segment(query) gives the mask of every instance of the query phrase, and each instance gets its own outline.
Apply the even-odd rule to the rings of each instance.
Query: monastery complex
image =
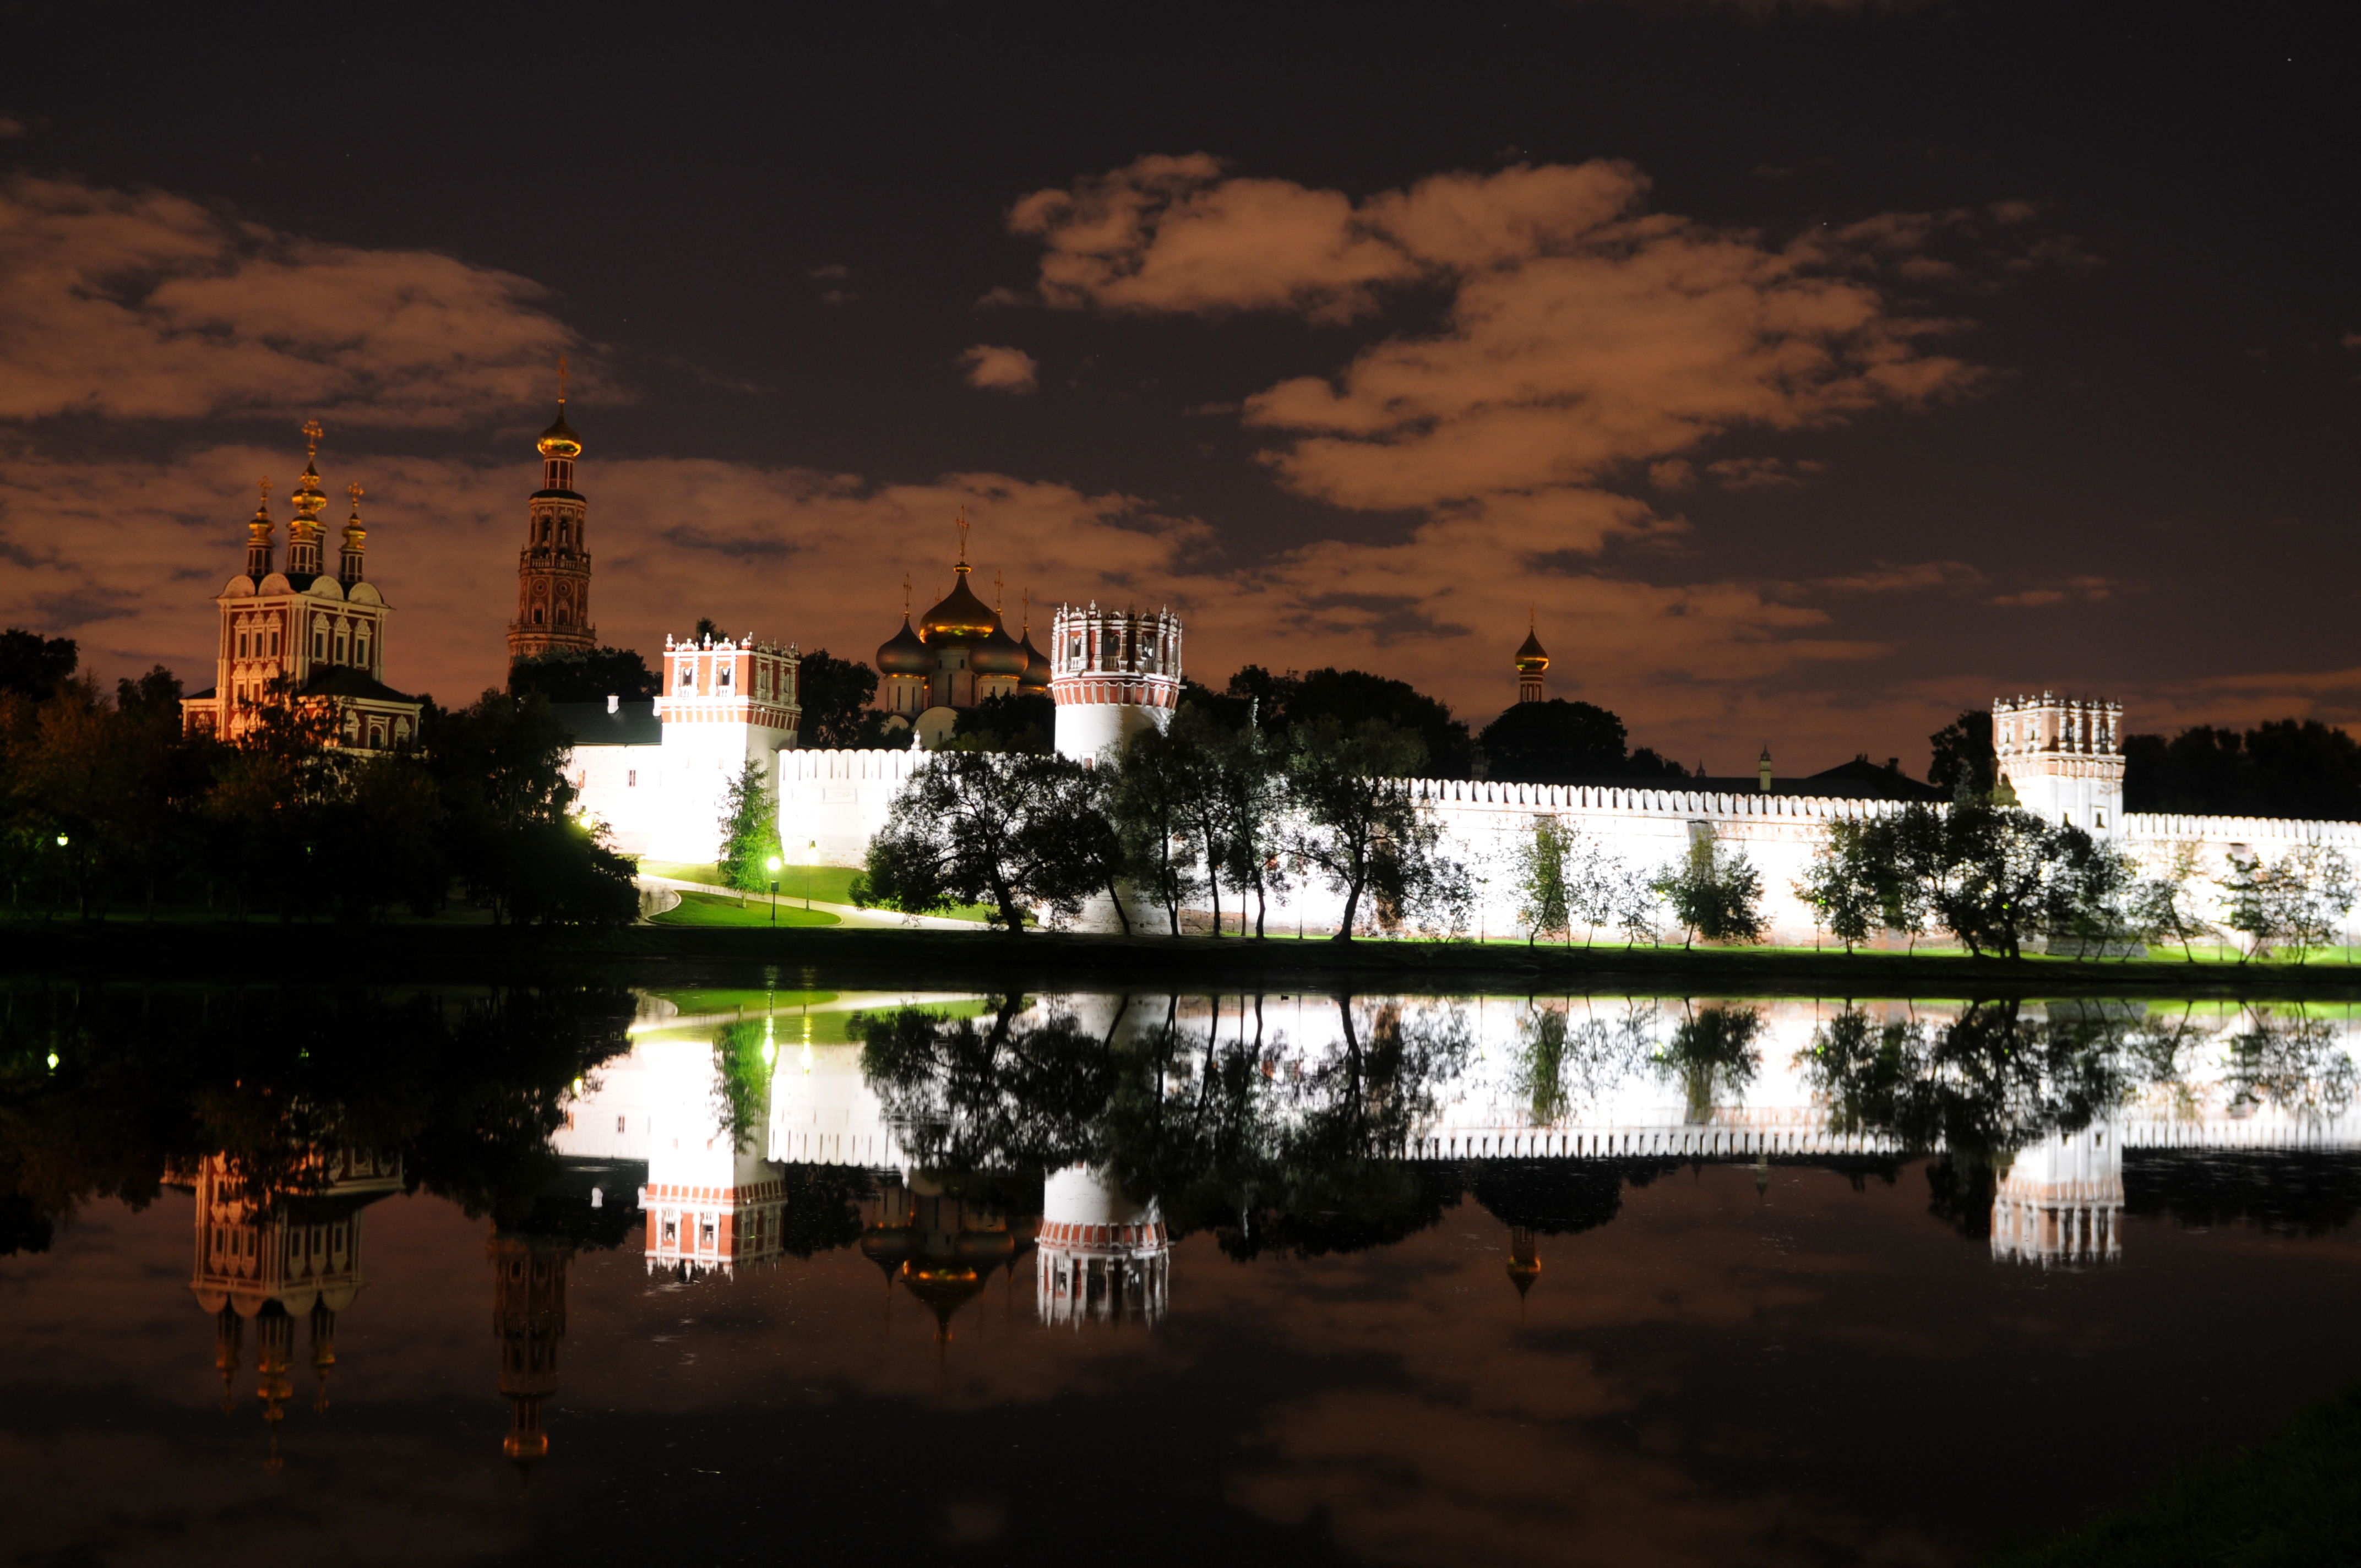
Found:
[[[972,591],[963,517],[951,590],[914,620],[910,609],[874,655],[889,743],[874,750],[813,749],[800,745],[799,651],[791,641],[666,636],[655,698],[559,705],[577,738],[570,766],[583,808],[625,853],[697,864],[718,858],[724,793],[750,762],[768,773],[779,803],[781,845],[792,863],[859,866],[900,788],[967,710],[999,696],[1047,696],[1054,702],[1056,750],[1095,762],[1146,728],[1168,724],[1181,692],[1184,629],[1178,615],[1067,601],[1050,615],[1044,649]],[[1442,831],[1444,851],[1470,868],[1478,886],[1477,934],[1517,929],[1507,860],[1537,815],[1555,815],[1633,870],[1664,866],[1702,838],[1742,847],[1761,872],[1771,941],[1813,942],[1812,915],[1793,892],[1832,820],[1886,814],[1929,792],[1860,762],[1807,779],[1773,779],[1766,749],[1758,778],[1533,784],[1451,778],[1409,781]],[[249,525],[245,567],[218,593],[217,685],[186,700],[186,723],[235,737],[254,726],[271,694],[323,715],[340,745],[403,746],[414,737],[421,704],[384,684],[390,606],[367,579],[357,483],[335,573],[324,562],[317,424],[310,425],[311,457],[295,491],[284,566],[276,560],[268,491]],[[2025,808],[2112,841],[2145,861],[2193,843],[2212,871],[2234,850],[2275,856],[2298,844],[2332,843],[2361,861],[2361,824],[2126,814],[2123,803],[2123,713],[2118,704],[2047,693],[1996,700],[1992,713],[1999,773]],[[588,502],[576,476],[584,445],[560,411],[538,442],[543,484],[529,496],[516,617],[506,632],[511,659],[594,649]],[[1342,900],[1298,878],[1268,909],[1269,930],[1334,931]],[[1518,702],[1543,701],[1551,659],[1533,631],[1507,661]],[[1102,899],[1083,923],[1113,930],[1117,918]]]

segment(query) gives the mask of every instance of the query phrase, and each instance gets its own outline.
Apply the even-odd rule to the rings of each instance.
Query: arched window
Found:
[[[536,606],[533,610],[533,624],[537,626],[544,624],[544,612],[543,607]]]
[[[349,641],[347,630],[340,624],[337,629],[335,639],[335,662],[340,664],[348,663]]]
[[[370,668],[369,640],[368,633],[364,630],[357,634],[355,644],[355,663],[357,666],[365,670]]]
[[[236,658],[243,659],[248,657],[249,633],[242,625],[236,632]]]
[[[326,661],[328,650],[328,627],[325,617],[315,619],[313,657],[316,661]]]
[[[279,630],[274,625],[269,632],[269,655],[276,658],[280,652],[280,638]]]

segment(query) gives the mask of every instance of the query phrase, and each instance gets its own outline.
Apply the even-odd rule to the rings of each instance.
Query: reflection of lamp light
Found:
[[[47,1064],[49,1069],[53,1071],[58,1068],[60,1061],[60,1057],[55,1051],[47,1055]]]
[[[57,847],[63,848],[68,846],[70,841],[68,834],[60,833],[56,836]]]

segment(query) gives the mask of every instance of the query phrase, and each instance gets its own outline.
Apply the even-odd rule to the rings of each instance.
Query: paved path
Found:
[[[985,932],[995,929],[983,922],[934,916],[912,916],[897,912],[783,895],[775,901],[783,907],[804,907],[834,915],[848,925],[886,927]],[[641,885],[699,892],[734,899],[742,898],[749,906],[772,903],[774,897],[766,893],[745,893],[728,887],[643,873],[634,880]]]

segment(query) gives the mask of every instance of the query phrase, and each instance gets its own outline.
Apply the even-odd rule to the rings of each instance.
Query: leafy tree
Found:
[[[1189,831],[1189,811],[1199,772],[1187,735],[1177,740],[1164,729],[1151,727],[1136,734],[1126,744],[1109,797],[1109,808],[1122,850],[1126,876],[1152,897],[1166,913],[1170,935],[1180,935],[1180,912],[1185,901],[1201,884],[1196,869],[1196,843]]]
[[[963,751],[1047,753],[1054,749],[1056,703],[1045,695],[1013,693],[990,697],[956,714],[951,745]]]
[[[1477,738],[1488,778],[1533,783],[1584,778],[1685,776],[1685,771],[1649,750],[1628,751],[1626,727],[1616,714],[1587,703],[1553,699],[1515,704],[1502,712]]]
[[[2169,740],[2161,735],[2132,735],[2125,739],[2125,806],[2128,811],[2252,816],[2268,817],[2347,820],[2361,817],[2361,744],[2341,729],[2312,720],[2281,719],[2244,731],[2196,726]]]
[[[1060,925],[1078,915],[1082,899],[1108,885],[1112,832],[1076,830],[1090,817],[1104,822],[1103,786],[1082,762],[1056,755],[995,754],[944,751],[927,759],[895,795],[886,825],[872,841],[865,871],[855,885],[856,901],[880,904],[921,914],[960,903],[988,903],[993,922],[1013,934],[1022,931],[1029,907],[1039,906]]]
[[[1579,832],[1554,816],[1534,816],[1527,837],[1519,842],[1511,860],[1512,886],[1519,899],[1519,918],[1527,927],[1530,948],[1543,933],[1565,933],[1569,942],[1572,916],[1567,872]]]
[[[1760,942],[1765,927],[1760,912],[1761,882],[1759,873],[1742,850],[1701,834],[1691,840],[1686,856],[1652,879],[1651,889],[1669,905],[1685,928],[1685,950],[1698,935],[1710,941]]]
[[[1225,850],[1225,865],[1234,886],[1253,892],[1256,907],[1256,938],[1264,938],[1268,897],[1273,891],[1285,891],[1289,881],[1279,851],[1285,797],[1282,751],[1270,737],[1251,722],[1223,728],[1217,711],[1208,710],[1212,729],[1207,744],[1210,763],[1205,777],[1217,796],[1215,836]]]
[[[725,885],[743,891],[759,891],[768,886],[774,876],[767,862],[782,854],[778,828],[779,806],[767,767],[750,758],[725,789],[720,817],[721,848],[719,867]]]
[[[646,702],[659,695],[661,677],[636,650],[602,646],[588,652],[555,651],[517,661],[511,665],[508,685],[509,695],[520,697],[536,694],[552,703],[599,703],[611,695],[628,702]]]
[[[717,642],[729,640],[730,635],[711,617],[700,617],[692,630],[692,641],[700,643],[708,638]]]
[[[135,681],[126,677],[117,681],[115,706],[120,713],[155,718],[175,728],[180,724],[183,692],[182,682],[160,663]]]
[[[0,633],[0,693],[14,693],[37,700],[45,698],[71,675],[78,663],[78,644],[72,638],[46,638],[35,631],[11,628]]]
[[[1452,717],[1449,706],[1400,681],[1361,671],[1329,668],[1275,675],[1260,666],[1247,665],[1229,680],[1228,696],[1254,701],[1262,724],[1278,735],[1291,737],[1298,729],[1326,719],[1349,733],[1368,720],[1379,720],[1416,733],[1424,747],[1423,767],[1434,777],[1467,777],[1473,750],[1466,725]]]
[[[1656,921],[1663,905],[1653,877],[1634,869],[1621,868],[1614,879],[1612,905],[1616,927],[1625,938],[1627,952],[1642,938],[1653,946],[1659,940]]]
[[[2172,843],[2164,862],[2155,875],[2140,880],[2134,892],[2133,905],[2136,927],[2147,941],[2177,942],[2183,946],[2185,960],[2193,961],[2192,939],[2213,936],[2214,928],[2195,911],[2194,890],[2202,867],[2201,847],[2191,841]]]
[[[2300,964],[2312,948],[2327,946],[2356,898],[2353,869],[2338,851],[2321,845],[2306,843],[2275,862],[2267,863],[2257,855],[2232,850],[2221,883],[2227,910],[2224,925],[2250,938],[2244,959],[2268,955],[2275,947],[2293,946]]]
[[[474,706],[438,716],[432,728],[422,725],[422,747],[445,809],[455,870],[477,898],[489,905],[496,918],[569,924],[622,924],[637,916],[631,863],[608,848],[598,831],[573,819],[576,791],[564,773],[573,738],[537,693],[522,696],[488,690]]]
[[[797,672],[797,696],[802,713],[798,740],[805,747],[840,749],[876,748],[883,744],[882,723],[884,717],[872,707],[878,683],[877,673],[863,662],[837,658],[821,648],[802,654]]]
[[[1349,941],[1366,896],[1373,896],[1381,909],[1400,909],[1416,901],[1436,873],[1436,826],[1421,813],[1405,783],[1425,759],[1425,746],[1416,733],[1382,719],[1365,719],[1350,729],[1325,716],[1297,727],[1290,732],[1286,777],[1289,798],[1298,823],[1288,840],[1292,853],[1319,871],[1345,901],[1336,940]]]
[[[1992,714],[1987,709],[1962,710],[1955,720],[1930,735],[1931,760],[1928,776],[1929,783],[1948,792],[1955,801],[1982,800],[1990,796],[1998,781]]]
[[[2090,839],[2077,828],[2052,827],[2026,812],[1966,801],[1945,809],[1913,803],[1899,812],[1866,822],[1856,845],[1863,875],[1877,891],[1886,927],[1917,935],[1930,916],[1978,955],[2019,956],[2025,940],[2045,929],[2059,909],[2059,869],[2075,853],[2087,853]]]
[[[1860,818],[1839,818],[1829,822],[1827,839],[1817,849],[1806,877],[1795,885],[1796,895],[1815,911],[1817,921],[1843,944],[1848,955],[1869,939],[1883,907],[1878,882],[1861,847],[1866,824]]]

